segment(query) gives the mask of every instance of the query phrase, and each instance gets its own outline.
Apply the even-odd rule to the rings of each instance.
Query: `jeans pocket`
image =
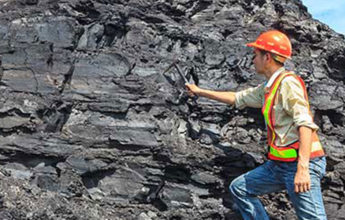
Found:
[[[316,158],[310,161],[310,168],[311,174],[314,173],[321,179],[323,178],[326,172],[326,161],[325,157],[319,157],[321,158]]]

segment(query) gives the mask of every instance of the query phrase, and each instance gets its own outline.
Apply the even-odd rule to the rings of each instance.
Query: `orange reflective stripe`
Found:
[[[275,142],[276,135],[274,131],[274,120],[272,117],[272,111],[278,88],[279,88],[281,82],[286,76],[294,74],[289,72],[286,72],[281,74],[277,77],[272,85],[268,94],[265,94],[265,101],[262,110],[267,127],[267,129],[268,135],[267,133],[269,145],[274,145],[274,140]]]

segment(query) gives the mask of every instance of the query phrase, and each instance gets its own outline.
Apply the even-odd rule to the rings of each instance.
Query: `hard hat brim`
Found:
[[[246,46],[251,47],[257,48],[265,51],[271,52],[272,51],[268,51],[264,46],[260,45],[255,42],[250,42],[252,43],[247,43]],[[291,57],[278,53],[274,53],[285,58],[290,59],[291,59]]]

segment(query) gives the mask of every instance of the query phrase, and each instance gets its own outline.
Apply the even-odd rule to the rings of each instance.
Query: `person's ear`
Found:
[[[270,53],[266,53],[265,56],[265,60],[268,62],[272,62],[270,61],[274,59],[273,58],[271,54]]]

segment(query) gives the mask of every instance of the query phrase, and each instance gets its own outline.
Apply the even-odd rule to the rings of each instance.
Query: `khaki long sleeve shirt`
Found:
[[[309,114],[309,105],[304,96],[304,90],[300,82],[294,76],[288,76],[283,79],[277,92],[277,96],[273,107],[275,119],[275,131],[277,135],[274,143],[278,146],[286,146],[294,142],[299,140],[299,136],[298,127],[305,126],[318,131],[318,126],[314,123],[312,118]],[[235,93],[235,106],[240,109],[245,107],[262,108],[264,103],[264,95],[268,92],[274,81],[278,77],[280,73],[284,72],[285,68],[279,68],[272,76],[267,83],[261,84],[255,88],[251,88]]]

